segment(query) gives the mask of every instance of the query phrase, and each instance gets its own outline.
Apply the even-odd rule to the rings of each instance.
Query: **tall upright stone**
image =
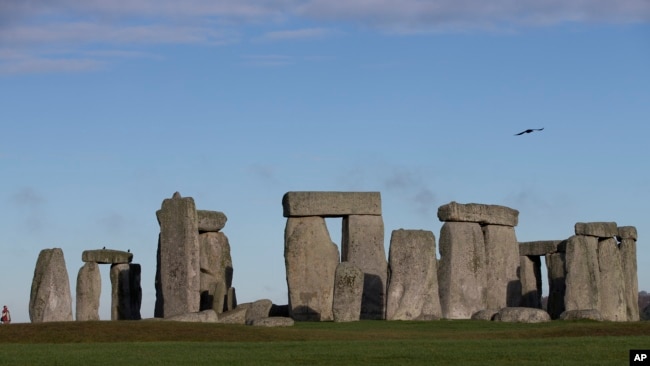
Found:
[[[388,268],[384,246],[384,226],[382,216],[370,215],[350,215],[343,217],[342,244],[342,250],[341,261],[349,262],[360,268],[364,273],[364,288],[361,309],[361,319],[385,319],[385,314]]]
[[[617,237],[620,242],[619,246],[623,275],[623,281],[625,285],[626,312],[628,321],[638,321],[640,317],[638,303],[638,291],[637,256],[636,244],[637,238],[637,231],[635,227],[631,226],[618,227],[618,233]]]
[[[604,320],[615,321],[627,321],[626,291],[621,262],[621,257],[616,239],[610,238],[600,240],[598,246],[598,256],[600,284],[600,311]]]
[[[69,279],[65,263],[63,252],[60,248],[53,248],[40,251],[35,268],[30,297],[29,310],[29,314],[31,322],[36,323],[62,321],[72,321],[72,300]]]
[[[141,265],[132,263],[130,264],[112,264],[110,271],[110,276],[112,288],[111,320],[137,320],[141,319],[140,311],[142,294],[140,281],[141,277]]]
[[[440,257],[438,273],[440,301],[443,317],[450,319],[470,319],[472,314],[486,308],[487,286],[485,251],[485,244],[481,227],[478,223],[464,222],[445,222],[441,228],[440,243]]]
[[[76,315],[75,319],[78,321],[85,321],[100,320],[99,311],[101,288],[101,276],[98,263],[92,262],[86,262],[80,269],[77,276],[76,295]]]
[[[285,232],[285,247],[284,251],[287,281],[289,296],[289,314],[295,320],[324,321],[333,319],[332,307],[333,303],[334,279],[336,268],[339,262],[339,254],[337,246],[331,241],[324,218],[320,217],[289,217],[287,221]]]
[[[566,278],[565,311],[595,309],[600,311],[600,290],[601,286],[600,275],[598,260],[598,237],[582,235],[574,235],[567,240],[566,247]]]
[[[425,320],[438,319],[442,317],[442,312],[439,299],[435,235],[431,231],[417,230],[404,230],[400,229],[392,232],[390,243],[389,258],[390,277],[389,281],[386,320]]]
[[[335,322],[348,322],[360,320],[361,312],[362,297],[364,285],[364,273],[358,267],[351,263],[347,262],[342,262],[338,264],[335,273],[334,293],[333,302],[333,317]]]
[[[212,309],[219,313],[224,312],[223,305],[227,301],[225,298],[227,289],[232,286],[233,272],[233,267],[228,238],[223,232],[206,232],[199,235],[200,249],[200,263],[201,303],[201,310]],[[221,304],[221,309],[214,308],[214,303]],[[220,289],[220,295],[215,294],[215,289]],[[221,299],[216,299],[215,296],[223,296]]]
[[[161,209],[157,212],[158,220],[160,224],[159,257],[160,261],[158,274],[160,278],[160,288],[161,296],[156,299],[163,302],[159,306],[162,311],[162,316],[166,318],[176,315],[193,312],[198,312],[200,308],[200,274],[198,217],[194,201],[191,197],[182,198],[177,191],[171,199],[164,199]]]
[[[520,278],[522,295],[521,300],[521,307],[542,308],[541,302],[542,292],[541,265],[541,261],[540,256],[536,255],[532,256],[520,256]]]
[[[506,307],[515,307],[520,305],[522,290],[521,283],[518,275],[520,263],[518,242],[516,238],[514,227],[501,225],[486,225],[482,227],[484,236],[487,268],[487,285],[486,304],[488,309],[500,309]]]
[[[549,288],[549,293],[547,303],[547,311],[551,317],[551,319],[559,319],[561,314],[565,311],[566,276],[565,263],[565,253],[561,252],[551,253],[545,255]]]

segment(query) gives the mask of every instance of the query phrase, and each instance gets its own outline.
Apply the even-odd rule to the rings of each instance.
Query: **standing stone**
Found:
[[[339,262],[339,253],[337,247],[331,240],[323,217],[289,217],[287,221],[285,232],[285,248],[284,252],[289,299],[289,306],[290,316],[295,320],[303,320],[322,321],[333,320],[332,307],[335,270]]]
[[[201,310],[212,309],[219,313],[223,312],[223,304],[227,301],[224,297],[228,288],[232,286],[233,268],[230,251],[230,247],[227,236],[221,232],[207,232],[199,235],[200,255],[200,279],[201,301]],[[217,289],[222,289],[220,292],[221,299],[215,299]],[[221,308],[213,308],[215,303],[221,304]]]
[[[515,307],[520,305],[522,292],[521,283],[518,275],[520,263],[519,252],[519,245],[515,233],[514,227],[498,225],[486,225],[482,227],[484,236],[487,267],[487,296],[486,300],[488,309],[498,309],[506,307]]]
[[[142,292],[140,283],[141,275],[141,266],[138,264],[113,264],[110,270],[110,276],[112,288],[111,320],[137,320],[141,319],[140,311]]]
[[[390,243],[389,258],[390,277],[388,291],[387,311],[386,320],[424,320],[439,319],[442,315],[439,298],[435,236],[431,231],[417,230],[396,230],[392,232]]]
[[[541,270],[541,260],[539,256],[520,256],[520,278],[522,289],[521,307],[541,308],[542,287]]]
[[[566,282],[565,305],[566,311],[573,310],[600,309],[600,274],[598,262],[598,238],[594,236],[574,235],[568,239],[566,246]]]
[[[627,310],[625,294],[626,293],[620,254],[616,240],[613,238],[599,240],[598,251],[598,258],[600,275],[600,312],[604,320],[613,321],[627,321]]]
[[[172,198],[163,200],[161,211],[160,209],[157,214],[161,232],[160,237],[160,286],[162,306],[162,316],[167,317],[187,313],[198,312],[200,308],[200,273],[198,229],[198,220],[194,200],[190,197],[183,198],[176,192]]]
[[[231,287],[227,289],[226,301],[224,311],[230,311],[234,310],[237,306],[237,301],[235,287]]]
[[[36,265],[31,290],[29,308],[29,314],[31,322],[36,323],[62,321],[72,321],[72,300],[69,279],[65,263],[63,252],[60,248],[55,248],[51,249],[45,249],[40,252]]]
[[[546,261],[549,289],[549,293],[547,303],[547,311],[551,317],[551,319],[559,319],[560,315],[565,311],[566,276],[565,263],[565,253],[551,253],[546,255],[545,259]]]
[[[342,251],[341,261],[349,262],[359,267],[364,273],[364,288],[361,309],[361,319],[385,319],[386,296],[388,269],[384,245],[384,226],[382,216],[362,215],[351,215],[343,218]]]
[[[360,320],[364,278],[364,273],[356,266],[348,262],[342,262],[337,265],[335,276],[333,306],[333,316],[335,322],[347,322]]]
[[[99,311],[101,288],[101,276],[98,264],[93,262],[86,262],[80,269],[78,273],[76,289],[76,315],[75,317],[77,321],[85,321],[100,320]]]
[[[637,252],[636,248],[637,232],[635,227],[632,226],[618,227],[618,238],[620,242],[619,246],[623,275],[623,281],[625,285],[626,311],[628,321],[638,321],[640,318],[638,303],[638,286],[637,263]]]
[[[485,261],[485,245],[482,231],[479,223],[459,222],[445,222],[441,228],[440,247],[440,259],[438,271],[440,300],[443,317],[450,319],[470,319],[475,312],[486,308],[486,294],[487,290]]]

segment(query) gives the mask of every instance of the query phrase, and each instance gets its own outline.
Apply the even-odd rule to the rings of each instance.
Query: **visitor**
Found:
[[[3,307],[2,314],[0,319],[2,323],[3,324],[9,324],[11,321],[11,316],[9,310],[6,305]]]

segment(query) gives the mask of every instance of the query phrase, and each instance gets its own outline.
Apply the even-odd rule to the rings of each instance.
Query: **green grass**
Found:
[[[496,365],[626,365],[628,360],[629,349],[650,349],[650,323],[567,322],[560,321],[538,324],[521,324],[473,321],[396,322],[368,321],[349,323],[299,323],[289,328],[263,328],[229,325],[142,321],[125,322],[78,322],[31,324],[13,324],[0,327],[0,365],[114,365],[118,364],[141,365],[275,365],[329,365],[333,364],[358,365]]]

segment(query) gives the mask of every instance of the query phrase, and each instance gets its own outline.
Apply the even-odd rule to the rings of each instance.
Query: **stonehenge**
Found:
[[[228,218],[220,211],[197,210],[193,197],[183,197],[177,192],[163,201],[156,215],[159,226],[156,264],[154,317],[174,321],[211,322],[260,326],[290,326],[296,321],[316,321],[403,320],[470,319],[515,322],[584,319],[611,321],[639,321],[636,231],[634,226],[620,226],[615,222],[576,222],[573,236],[560,240],[518,241],[515,232],[519,219],[519,211],[505,206],[451,202],[438,208],[437,217],[442,223],[437,250],[435,233],[426,230],[404,229],[392,230],[386,257],[381,198],[380,192],[286,192],[282,199],[283,216],[287,219],[284,231],[284,254],[288,305],[276,305],[267,299],[238,305],[233,284],[233,264],[229,240],[223,231]],[[75,320],[80,321],[98,320],[101,285],[100,264],[110,264],[111,300],[111,320],[140,320],[142,302],[141,265],[133,262],[133,252],[102,248],[82,251],[82,265],[77,274]],[[73,320],[70,285],[62,249],[54,248],[41,250],[36,264],[30,297],[29,316],[33,323]],[[340,249],[331,238],[325,218],[341,218],[341,238]],[[546,306],[542,305],[542,287],[547,280],[549,291]],[[541,278],[544,264],[548,278]]]

